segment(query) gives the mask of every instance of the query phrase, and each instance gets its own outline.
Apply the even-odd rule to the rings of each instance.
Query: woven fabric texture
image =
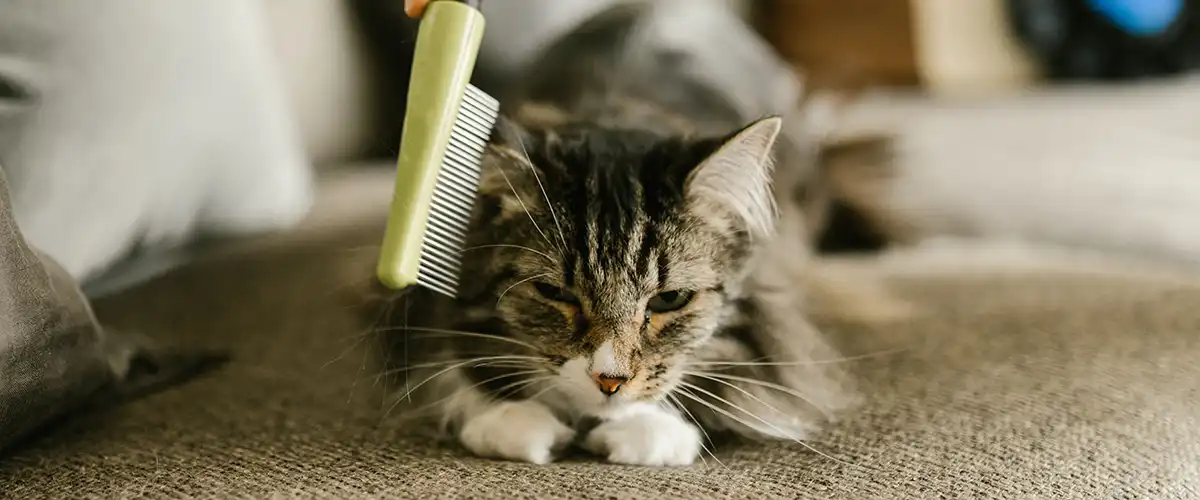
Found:
[[[727,445],[693,468],[653,469],[614,466],[581,456],[543,467],[472,458],[453,445],[383,419],[359,336],[361,330],[344,291],[366,275],[370,262],[351,249],[372,243],[377,225],[365,231],[324,231],[328,241],[277,246],[200,263],[97,305],[103,319],[124,328],[178,332],[176,341],[199,349],[233,348],[234,361],[217,372],[183,386],[114,409],[77,418],[0,463],[0,498],[121,498],[669,498],[1060,498],[1200,498],[1200,293],[1200,287],[1149,280],[1051,273],[962,277],[905,277],[895,284],[927,310],[926,316],[886,328],[826,325],[850,355],[897,350],[852,363],[867,392],[866,406],[811,445],[827,458],[795,444]]]

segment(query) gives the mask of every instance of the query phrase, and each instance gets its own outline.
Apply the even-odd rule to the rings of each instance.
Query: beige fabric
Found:
[[[837,459],[824,458],[795,444],[726,446],[705,464],[683,469],[643,469],[608,465],[583,457],[543,467],[478,459],[381,420],[362,350],[354,348],[358,329],[344,292],[370,265],[368,246],[377,240],[379,218],[349,210],[317,231],[199,263],[141,288],[98,304],[99,315],[115,325],[157,331],[169,325],[187,345],[233,348],[235,360],[220,372],[142,401],[78,420],[0,465],[0,497],[264,497],[681,498],[1082,498],[1192,499],[1200,495],[1200,297],[1200,286],[1185,283],[1055,272],[954,275],[905,272],[895,283],[929,313],[910,322],[886,328],[830,327],[850,355],[903,347],[902,351],[853,363],[870,393],[865,408],[812,446]],[[388,183],[357,180],[352,193],[326,199],[375,203]]]

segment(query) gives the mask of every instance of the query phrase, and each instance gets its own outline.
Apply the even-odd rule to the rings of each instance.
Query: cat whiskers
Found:
[[[514,382],[507,384],[496,391],[496,393],[501,394],[510,391],[517,393],[536,384],[552,380],[555,375],[551,372],[542,371],[541,373],[546,373],[544,376],[531,378],[524,380]],[[525,399],[534,400],[552,387],[548,387]]]
[[[519,365],[523,363],[528,363],[524,366],[539,366],[532,363],[544,362],[544,358],[534,356],[512,355],[496,355],[492,356],[487,356],[468,358],[461,358],[409,365],[389,370],[384,371],[380,374],[386,376],[406,371],[444,367],[454,364],[463,364],[468,365],[473,362],[479,362],[478,366],[499,366],[507,362],[513,366]],[[551,365],[545,364],[544,366],[548,367]]]
[[[479,367],[487,363],[496,366],[507,363],[517,368],[527,368],[550,369],[553,365],[548,363],[544,356],[522,355],[514,354],[512,355],[489,356],[466,359],[445,360],[417,365],[409,365],[386,371],[378,377],[384,377],[401,372],[405,372],[405,391],[404,398],[409,398],[420,387],[432,380],[456,369],[476,363]],[[382,329],[376,331],[394,331],[417,332],[417,337],[464,337],[503,342],[522,347],[538,353],[539,349],[529,343],[503,336],[467,331],[407,326]],[[409,372],[415,369],[444,367],[451,365],[423,380],[415,386],[411,386],[407,378]],[[384,413],[390,413],[395,404]]]
[[[497,335],[466,331],[420,327],[405,326],[401,327],[382,328],[374,330],[378,332],[401,331],[422,333],[426,337],[446,337],[459,336],[484,339],[510,343],[516,345],[521,346],[536,352],[540,350],[536,346],[516,339]]]
[[[411,398],[411,395],[426,384],[450,372],[464,367],[471,366],[482,367],[489,366],[489,362],[494,362],[515,361],[509,356],[492,356],[488,357],[476,358],[460,362],[451,361],[438,363],[432,363],[433,367],[446,365],[448,363],[453,363],[416,384],[407,389],[405,393],[385,412],[385,416],[392,411],[399,402]],[[535,369],[535,365],[529,365],[528,368]],[[411,371],[412,367],[402,371]],[[391,370],[390,373],[396,373],[396,370]],[[409,386],[406,379],[406,387]]]
[[[552,263],[556,263],[555,259],[548,254],[526,246],[511,244],[488,244],[486,245],[480,245],[463,249],[461,253],[474,250],[493,248],[512,248],[527,251],[543,257]]]
[[[678,390],[680,394],[724,416],[749,428],[761,431],[760,427],[739,417],[709,401],[702,398],[692,391],[699,392],[731,408],[739,411],[747,416],[756,420],[788,439],[823,457],[848,466],[855,466],[855,464],[849,463],[831,456],[802,441],[797,437],[762,418],[756,414],[737,405],[713,393],[693,384],[682,382]]]
[[[519,377],[546,373],[545,369],[531,369],[507,373],[489,378],[469,386],[458,388],[450,394],[442,398],[405,412],[412,418],[420,416],[421,412],[433,409],[466,391],[475,390],[489,383],[513,377]],[[501,393],[514,389],[518,391],[534,383],[551,379],[550,375],[520,380],[507,384],[499,389]],[[399,397],[400,402],[407,399],[408,394]],[[519,387],[520,384],[526,384]]]
[[[756,360],[744,361],[694,361],[689,364],[696,366],[736,367],[745,366],[806,366],[844,363],[886,356],[903,352],[909,349],[908,347],[899,347],[901,348],[890,349],[859,355],[830,359],[809,360],[801,361],[760,361]],[[758,358],[761,359],[770,359],[768,358]]]
[[[529,400],[538,401],[540,397],[550,390],[554,389],[554,385],[549,385],[538,392],[532,395],[528,398]],[[552,377],[547,377],[538,381],[539,382],[546,381],[554,379]]]
[[[554,247],[554,244],[536,222],[531,213],[505,172],[503,167],[497,167],[497,168],[524,211],[535,229],[550,246]]]
[[[498,296],[496,304],[499,306],[500,302],[509,291],[518,286],[527,282],[540,278],[545,278],[551,275],[548,273],[543,273],[518,281],[507,288]]]
[[[527,165],[534,177],[542,194],[552,219],[557,227],[559,239],[563,249],[567,247],[563,230],[560,222],[554,210],[553,205],[533,164],[523,140],[518,133],[518,142]]]
[[[813,402],[804,394],[797,390],[778,384],[746,377],[706,372],[683,371],[685,375],[704,379],[724,385],[734,389],[753,399],[757,402],[782,415],[787,415],[744,389],[728,381],[730,380],[775,390],[794,397],[810,405],[819,411],[828,419],[833,417],[822,408]]]

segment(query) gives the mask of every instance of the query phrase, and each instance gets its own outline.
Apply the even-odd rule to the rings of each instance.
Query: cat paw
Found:
[[[631,465],[654,466],[684,466],[693,464],[702,449],[699,430],[678,416],[660,409],[653,409],[603,423],[591,431],[584,443],[585,448],[596,455],[605,456],[609,462]]]
[[[467,420],[459,434],[459,439],[463,446],[478,456],[528,462],[536,464],[545,464],[552,461],[556,453],[570,444],[574,437],[575,431],[563,424],[546,406],[530,401],[502,402]]]

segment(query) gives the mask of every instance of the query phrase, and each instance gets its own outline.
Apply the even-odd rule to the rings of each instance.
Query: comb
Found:
[[[483,153],[499,112],[498,101],[469,83],[482,38],[485,23],[477,1],[436,0],[429,5],[421,19],[414,55],[393,196],[376,274],[385,286],[396,290],[419,285],[452,298],[457,296],[461,266],[461,256],[479,184]]]

